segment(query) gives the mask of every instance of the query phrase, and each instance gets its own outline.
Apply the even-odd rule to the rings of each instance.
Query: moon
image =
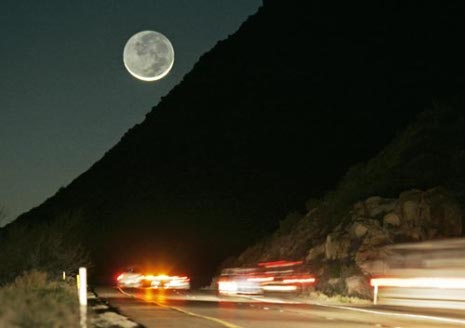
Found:
[[[138,79],[145,81],[156,81],[166,76],[171,69],[174,63],[174,49],[169,39],[159,32],[151,31],[141,31],[132,36],[127,42],[124,48],[123,57],[124,64],[129,73]]]

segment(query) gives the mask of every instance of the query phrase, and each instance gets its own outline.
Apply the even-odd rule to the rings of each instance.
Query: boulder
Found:
[[[368,279],[366,277],[359,275],[355,275],[345,279],[345,283],[347,292],[347,295],[351,296],[370,297],[371,297],[371,289],[369,285]]]
[[[393,213],[389,213],[384,216],[383,221],[384,226],[399,226],[401,222],[399,217],[397,214]]]
[[[306,261],[309,262],[314,260],[324,255],[325,253],[325,245],[324,243],[310,249],[306,258]]]
[[[364,204],[366,211],[365,215],[371,217],[373,217],[373,212],[376,212],[376,210],[380,205],[381,204],[383,199],[381,197],[377,196],[373,196],[368,198],[364,201]]]
[[[371,217],[377,217],[382,215],[386,213],[394,211],[397,205],[397,202],[392,200],[385,200],[385,202],[377,207],[375,208],[369,213]]]
[[[363,269],[362,271],[371,275],[382,275],[386,273],[389,269],[389,267],[384,258],[372,261],[368,261],[363,264]],[[379,251],[378,256],[384,256],[384,255],[381,251],[380,253]]]
[[[334,286],[340,284],[341,280],[341,278],[331,278],[328,280],[328,284]]]
[[[407,221],[415,221],[417,218],[419,213],[418,209],[419,209],[418,203],[412,200],[408,200],[403,203],[402,210],[403,218]]]
[[[397,204],[397,201],[392,199],[380,198],[382,197],[374,196],[376,197],[371,197],[366,200],[365,199],[365,204],[367,213],[366,213],[369,217],[376,218],[385,213],[390,212],[394,210]]]
[[[364,236],[367,233],[368,229],[364,224],[357,222],[355,222],[352,226],[351,230],[352,236],[354,236],[356,238],[360,238]]]
[[[365,273],[369,262],[373,261],[380,258],[380,252],[382,252],[381,246],[383,246],[392,242],[390,235],[387,231],[383,229],[379,226],[371,222],[372,223],[369,227],[368,231],[362,243],[359,248],[355,250],[354,259],[358,267]]]
[[[414,241],[419,241],[426,240],[427,238],[425,229],[424,229],[421,227],[413,227],[409,229],[407,229],[403,234],[409,237]]]
[[[376,224],[371,224],[373,225],[369,226],[368,232],[363,242],[362,247],[367,247],[371,248],[377,246],[384,245],[391,242],[391,239],[388,231]]]
[[[332,260],[337,259],[347,258],[349,254],[350,240],[341,236],[340,234],[329,234],[326,239],[325,246],[325,255],[326,259]]]

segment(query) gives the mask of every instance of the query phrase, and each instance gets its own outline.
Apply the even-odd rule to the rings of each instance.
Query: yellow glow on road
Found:
[[[145,288],[144,300],[147,301],[151,301],[153,300],[153,296],[152,289],[148,288],[146,290]]]
[[[165,293],[163,289],[159,289],[161,290],[158,290],[156,297],[156,302],[163,304],[166,303],[166,297]]]

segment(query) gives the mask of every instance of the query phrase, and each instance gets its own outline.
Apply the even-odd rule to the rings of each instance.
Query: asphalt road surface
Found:
[[[218,297],[214,291],[192,291],[184,293],[146,289],[129,289],[121,290],[110,287],[96,287],[95,291],[99,297],[106,299],[111,305],[119,309],[121,313],[148,328],[154,327],[159,328],[171,327],[182,328],[288,328],[316,328],[335,327],[339,328],[372,327],[383,327],[402,328],[413,327],[430,328],[465,327],[465,314],[461,311],[431,310],[425,309],[384,307],[368,305],[351,306],[330,304],[312,304],[311,300],[304,302],[299,302],[294,299],[277,297],[250,297],[224,296]]]

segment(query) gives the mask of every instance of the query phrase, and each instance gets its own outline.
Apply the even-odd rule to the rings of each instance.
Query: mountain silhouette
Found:
[[[393,1],[389,2],[277,1],[269,0],[233,34],[204,54],[179,84],[152,109],[143,122],[130,129],[115,146],[88,170],[41,205],[22,215],[5,229],[21,225],[33,230],[40,223],[77,218],[78,225],[68,242],[80,242],[91,251],[96,275],[107,276],[124,266],[135,264],[157,265],[188,273],[200,279],[210,275],[221,260],[243,250],[246,246],[277,227],[278,221],[309,198],[318,196],[333,187],[352,164],[369,159],[389,142],[415,115],[433,102],[452,96],[464,88],[464,59],[465,3],[461,1]]]

